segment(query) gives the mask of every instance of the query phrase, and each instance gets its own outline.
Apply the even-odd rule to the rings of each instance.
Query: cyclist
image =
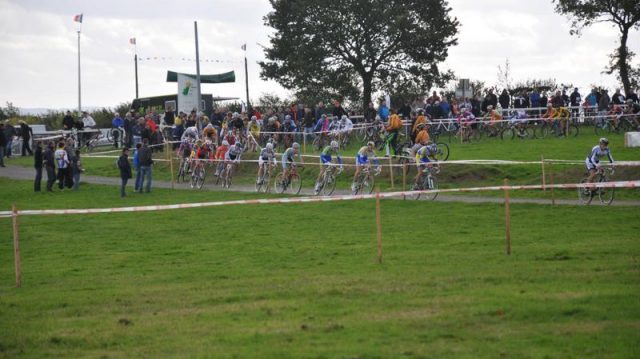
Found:
[[[488,125],[490,130],[490,136],[496,136],[498,132],[497,128],[498,122],[502,121],[503,117],[498,111],[493,108],[493,105],[488,105],[487,108],[487,113],[483,119],[484,121],[488,120],[489,121]]]
[[[295,141],[290,148],[286,149],[282,156],[282,160],[281,161],[283,169],[285,179],[288,179],[291,166],[295,164],[294,158],[295,160],[296,156],[300,163],[303,163],[300,152],[300,145]]]
[[[417,130],[418,131],[415,137],[415,144],[412,146],[411,151],[412,154],[416,154],[419,149],[423,146],[428,144],[429,141],[430,143],[430,137],[428,132],[427,127],[424,123],[418,125]]]
[[[339,131],[345,136],[349,136],[350,135],[352,130],[353,130],[353,124],[351,120],[345,115],[343,115],[341,119],[339,127]]]
[[[421,177],[426,170],[430,171],[432,167],[432,161],[437,163],[437,158],[435,157],[437,153],[437,146],[431,143],[421,147],[417,152],[415,156],[416,164],[418,172],[414,180],[414,190],[420,189],[419,183]]]
[[[411,140],[414,140],[415,143],[415,138],[419,131],[418,125],[425,124],[427,125],[427,132],[429,123],[428,119],[424,114],[424,110],[420,108],[417,112],[418,115],[412,129],[412,135],[415,137]]]
[[[542,118],[548,125],[552,125],[556,116],[556,111],[551,103],[548,103],[546,112],[541,116],[541,120]]]
[[[571,112],[565,107],[561,107],[557,109],[556,110],[555,119],[558,120],[559,128],[560,126],[559,136],[564,136],[567,128],[567,124],[571,117]]]
[[[389,121],[385,129],[388,133],[387,137],[385,140],[386,154],[389,155],[390,153],[389,148],[390,144],[394,152],[394,156],[398,155],[397,154],[397,143],[399,132],[402,127],[402,122],[399,116],[395,110],[391,110],[391,116],[389,116]]]
[[[522,110],[517,110],[519,111],[514,111],[513,110],[512,115],[509,119],[509,121],[513,127],[517,129],[517,133],[519,137],[520,137],[524,136],[522,132],[527,122],[527,116],[526,112]]]
[[[185,140],[182,140],[177,152],[177,156],[181,158],[183,162],[184,161],[191,157],[193,149],[192,143],[187,139],[183,139]]]
[[[360,148],[356,155],[356,169],[354,174],[353,181],[351,189],[353,193],[355,189],[356,182],[362,167],[370,166],[369,155],[373,156],[373,160],[376,167],[376,171],[378,174],[381,170],[379,163],[374,151],[375,142],[369,141],[366,146]]]
[[[593,147],[590,153],[587,157],[585,161],[586,166],[589,173],[587,181],[590,184],[600,168],[599,163],[601,157],[607,156],[611,164],[615,163],[614,162],[610,149],[608,148],[609,140],[606,138],[600,138],[599,144]],[[591,189],[594,190],[596,186],[592,186]]]
[[[203,138],[212,142],[213,143],[217,144],[218,140],[218,135],[216,130],[210,122],[204,129],[203,132]]]
[[[321,153],[320,159],[322,165],[320,168],[319,174],[316,180],[316,185],[314,190],[315,194],[318,194],[322,179],[326,169],[333,165],[332,160],[332,154],[335,154],[337,161],[340,166],[339,168],[339,172],[342,172],[343,168],[343,162],[341,157],[338,151],[339,147],[338,141],[333,140],[335,141],[331,141],[330,145],[325,147]]]
[[[612,122],[614,126],[614,129],[617,129],[619,125],[620,121],[620,120],[624,114],[623,108],[619,105],[614,105],[610,112],[609,111],[608,115]]]
[[[194,140],[197,140],[199,137],[199,135],[197,127],[193,126],[192,127],[188,127],[183,133],[181,137],[182,142],[183,141],[188,138],[190,138]]]
[[[224,159],[229,147],[229,143],[225,140],[223,140],[221,146],[219,146],[216,150],[214,157],[214,159],[218,161],[218,165],[215,174],[217,176],[221,174],[222,169],[224,165]]]
[[[251,151],[255,152],[257,147],[256,148],[256,143],[260,137],[260,126],[257,121],[257,117],[256,116],[252,116],[248,126],[249,134],[253,138],[249,139],[249,146]]]
[[[292,115],[286,115],[280,128],[283,134],[285,141],[285,145],[293,141],[293,133],[297,131],[297,128],[294,121],[291,116]],[[289,142],[286,142],[288,138]]]
[[[261,185],[263,175],[266,171],[266,166],[270,166],[273,161],[273,165],[276,165],[277,162],[275,157],[275,153],[273,145],[270,141],[261,151],[258,160],[258,172],[256,184]]]
[[[237,143],[229,146],[228,150],[225,154],[224,161],[225,165],[230,164],[232,165],[232,168],[228,170],[231,172],[240,162],[241,155],[243,151],[242,143]],[[231,176],[231,173],[228,173],[227,176]]]
[[[226,140],[229,144],[230,145],[234,145],[236,142],[236,137],[232,131],[230,129],[224,137],[223,140]]]

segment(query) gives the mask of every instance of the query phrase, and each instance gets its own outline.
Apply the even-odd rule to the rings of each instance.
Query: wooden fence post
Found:
[[[389,160],[389,169],[391,185],[391,188],[394,188],[394,182],[393,167],[391,155],[390,154],[388,158]]]
[[[19,237],[19,233],[18,212],[15,203],[12,206],[12,219],[13,231],[14,253],[15,272],[16,280],[16,288],[21,288],[21,261],[20,252]]]
[[[406,191],[406,181],[407,167],[406,163],[403,163],[403,184],[402,188],[403,192]],[[406,199],[406,197],[403,193],[403,199]]]
[[[377,188],[376,193],[376,216],[377,238],[377,252],[378,262],[382,264],[382,245],[381,222],[380,200],[379,189],[380,188]]]
[[[545,162],[544,157],[545,156],[541,155],[541,160],[542,176],[542,180],[543,192],[546,192],[546,185],[545,166]]]
[[[175,177],[174,167],[173,162],[173,155],[169,156],[170,167],[171,177],[171,188],[174,189]]]
[[[509,255],[511,254],[511,237],[510,214],[510,204],[508,184],[508,179],[504,179],[504,192],[505,200],[504,198],[505,210],[505,225],[506,247],[506,254]]]
[[[550,166],[549,171],[551,188],[550,189],[551,193],[551,197],[552,205],[555,205],[554,183],[554,176],[553,167],[553,163],[550,163]]]

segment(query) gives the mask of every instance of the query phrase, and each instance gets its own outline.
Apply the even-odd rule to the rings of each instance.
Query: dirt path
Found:
[[[440,194],[436,200],[440,202],[486,203],[503,203],[503,199],[499,197],[467,196],[459,195],[444,195]],[[33,180],[35,174],[33,168],[8,165],[4,168],[0,168],[0,177],[2,177],[19,180]],[[119,186],[120,182],[119,178],[87,175],[81,176],[81,182],[95,184]],[[511,198],[511,203],[551,204],[550,199],[520,198]],[[612,205],[619,206],[640,206],[640,200],[615,200]],[[255,192],[254,187],[245,185],[233,185],[232,190],[239,192]],[[158,188],[171,188],[171,183],[166,181],[161,181],[153,180],[153,187]],[[560,199],[556,199],[555,203],[559,205],[578,205],[577,200]],[[227,191],[221,187],[209,185],[204,186],[202,190],[215,191]],[[188,184],[175,184],[175,188],[179,190],[191,190]],[[312,195],[312,188],[302,188],[300,195]],[[335,194],[347,195],[350,192],[342,190],[336,190]],[[46,182],[46,173],[44,176]]]

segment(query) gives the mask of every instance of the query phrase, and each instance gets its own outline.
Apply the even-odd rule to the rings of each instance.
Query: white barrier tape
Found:
[[[94,214],[151,211],[196,208],[232,205],[257,204],[279,204],[325,202],[351,200],[373,199],[377,197],[384,198],[390,198],[404,196],[419,193],[423,194],[444,193],[514,190],[534,190],[548,188],[571,189],[591,187],[606,188],[640,188],[640,180],[635,181],[627,181],[573,184],[537,185],[495,186],[415,191],[386,192],[377,194],[353,195],[344,195],[324,197],[296,197],[272,199],[264,199],[206,202],[165,205],[158,205],[127,207],[83,209],[59,209],[37,210],[18,210],[16,215],[57,215],[80,214]],[[13,211],[0,211],[0,217],[13,217]]]

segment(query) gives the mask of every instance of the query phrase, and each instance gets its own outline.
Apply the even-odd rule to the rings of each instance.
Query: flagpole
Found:
[[[202,111],[201,104],[202,106],[201,86],[199,58],[199,54],[198,35],[197,21],[194,21],[195,40],[196,58],[196,73],[197,91],[197,95],[198,103],[197,105],[198,111]]]
[[[80,53],[80,36],[81,32],[79,29],[77,32],[78,38],[77,36],[78,50],[78,111],[81,112],[81,74]]]
[[[249,96],[248,77],[248,69],[246,51],[246,43],[245,43],[244,47],[244,51],[245,57],[244,55],[245,75],[246,97],[247,109],[247,114],[250,115],[251,113],[251,106],[249,100]]]
[[[137,48],[137,44],[134,43],[134,50],[135,56],[134,54],[135,72],[135,89],[136,99],[140,98],[139,97],[138,86],[138,65]],[[134,42],[136,41],[135,39]]]

